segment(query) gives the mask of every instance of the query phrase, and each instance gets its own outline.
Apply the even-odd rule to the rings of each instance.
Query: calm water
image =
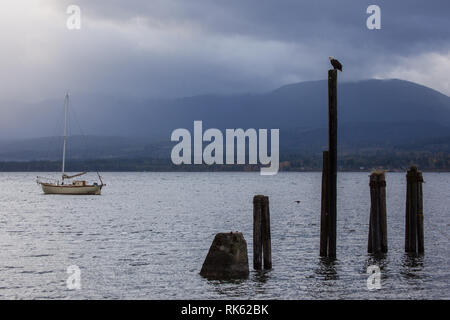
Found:
[[[319,259],[320,173],[281,173],[273,177],[264,177],[256,173],[103,173],[107,185],[102,196],[69,196],[43,195],[39,186],[34,183],[36,173],[0,173],[0,299],[42,299],[49,298],[70,299],[87,298],[130,299],[336,299],[346,298],[450,299],[450,244],[449,237],[450,215],[450,173],[424,173],[425,256],[416,258],[406,256],[403,251],[405,187],[405,175],[401,173],[387,173],[387,196],[389,252],[385,258],[375,260],[366,253],[370,202],[367,173],[343,173],[338,176],[338,259],[332,263]],[[252,272],[248,280],[231,282],[209,281],[198,275],[215,233],[241,230],[248,243],[250,264],[252,257],[252,196],[258,193],[269,195],[271,203],[273,270],[265,273]],[[367,290],[367,265],[379,264],[382,274],[382,289],[374,291]],[[68,290],[66,286],[66,268],[75,264],[81,268],[81,290]]]

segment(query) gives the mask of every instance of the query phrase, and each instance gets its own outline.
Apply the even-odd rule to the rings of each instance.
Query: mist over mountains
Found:
[[[71,132],[70,155],[76,159],[127,158],[154,157],[167,159],[174,143],[170,141],[171,132],[179,127],[193,131],[193,120],[203,120],[203,129],[214,128],[224,130],[228,128],[280,128],[280,154],[315,154],[327,147],[328,106],[327,80],[288,84],[269,93],[227,96],[210,94],[176,99],[150,99],[146,100],[121,97],[102,97],[89,94],[71,96]],[[380,150],[394,152],[401,150],[439,152],[450,153],[450,98],[434,90],[411,82],[394,80],[371,80],[339,83],[338,98],[339,143],[342,153],[373,152]],[[63,94],[60,100],[43,101],[33,104],[1,103],[2,110],[10,110],[0,119],[0,161],[52,159],[59,159],[61,154],[61,136],[63,125]]]

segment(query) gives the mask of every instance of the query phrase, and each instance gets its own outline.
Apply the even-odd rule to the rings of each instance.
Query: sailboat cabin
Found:
[[[74,186],[84,186],[82,187],[86,186],[86,181],[82,180],[75,180],[77,181],[73,181],[72,184]]]

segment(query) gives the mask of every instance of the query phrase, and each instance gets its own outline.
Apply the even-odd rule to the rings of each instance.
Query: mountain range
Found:
[[[327,146],[328,105],[327,80],[320,80],[287,85],[267,93],[224,96],[211,94],[173,99],[142,99],[82,94],[71,96],[70,128],[73,135],[70,140],[70,155],[76,158],[92,159],[113,158],[140,158],[144,157],[167,158],[174,143],[170,141],[171,132],[179,127],[193,131],[193,120],[203,120],[203,129],[214,128],[224,130],[228,128],[255,128],[280,129],[280,142],[281,154],[317,154]],[[338,143],[342,154],[373,152],[395,152],[402,150],[450,153],[450,97],[430,88],[412,82],[394,79],[386,80],[371,79],[357,82],[343,82],[338,84]],[[0,103],[0,110],[9,110],[0,119],[0,161],[17,161],[47,159],[59,159],[61,152],[61,136],[63,121],[63,98],[59,100],[47,100],[31,104],[6,102]]]

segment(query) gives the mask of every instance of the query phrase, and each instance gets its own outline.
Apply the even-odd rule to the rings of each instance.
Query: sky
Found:
[[[3,0],[0,5],[0,71],[0,96],[2,101],[40,101],[61,96],[67,91],[74,92],[112,94],[136,98],[189,96],[208,93],[231,94],[269,91],[286,84],[325,78],[329,65],[328,56],[334,56],[342,62],[344,71],[340,77],[345,81],[373,78],[398,78],[416,82],[450,95],[450,0],[419,1],[415,0],[378,1],[352,0],[279,0],[226,0],[147,0],[109,1],[87,0]],[[369,30],[366,26],[367,6],[377,4],[381,10],[381,30]],[[78,5],[81,10],[81,29],[69,30],[65,24],[70,16],[66,11],[69,5]]]

